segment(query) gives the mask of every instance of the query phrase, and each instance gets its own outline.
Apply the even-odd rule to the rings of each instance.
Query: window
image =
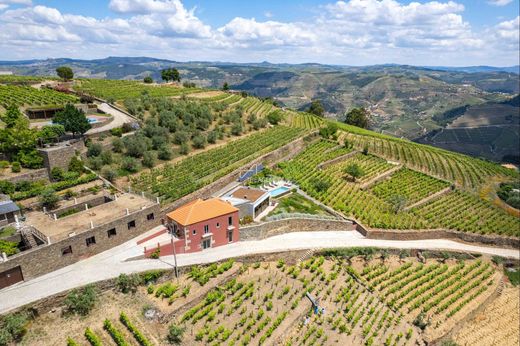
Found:
[[[114,228],[110,229],[107,232],[108,238],[110,238],[116,235],[117,235],[116,229]]]
[[[94,236],[91,237],[87,238],[86,239],[86,245],[89,246],[96,244],[96,241]]]
[[[70,245],[61,249],[62,256],[68,255],[72,254],[72,248]]]
[[[6,215],[7,214],[0,214],[0,220],[5,220],[7,218]]]
[[[228,219],[228,223],[230,226],[233,225],[233,221],[232,216],[229,216]]]
[[[217,221],[216,228],[220,228],[220,223],[219,224]]]
[[[196,230],[193,230],[192,233],[194,235],[196,235]]]
[[[136,225],[135,220],[128,222],[128,228],[129,230],[136,227]]]
[[[153,220],[154,220],[154,213],[151,213],[147,215],[147,219],[148,221]]]
[[[209,233],[209,225],[204,225],[204,232],[205,234]]]

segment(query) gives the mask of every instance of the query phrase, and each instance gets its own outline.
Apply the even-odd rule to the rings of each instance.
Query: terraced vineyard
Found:
[[[301,129],[278,126],[273,128],[250,135],[245,138],[233,141],[225,145],[187,158],[174,165],[167,165],[158,169],[154,169],[148,173],[144,173],[132,179],[132,186],[139,191],[147,191],[161,197],[165,201],[173,201],[198,189],[208,183],[221,177],[253,159],[282,146],[303,134]]]
[[[74,88],[76,91],[81,92],[104,99],[122,100],[139,97],[144,92],[148,92],[149,95],[153,97],[168,97],[199,92],[202,90],[201,89],[193,88],[186,88],[163,85],[148,85],[135,81],[116,80],[94,79],[81,79],[76,81]]]
[[[30,76],[8,75],[0,75],[0,84],[19,85],[35,84],[47,80],[56,80],[59,78],[55,77],[51,77]]]
[[[0,106],[6,108],[12,105],[17,106],[34,106],[57,105],[63,105],[67,103],[74,102],[78,100],[75,96],[70,95],[45,88],[39,89],[29,86],[5,85],[0,85]]]
[[[281,172],[286,178],[295,182],[311,196],[346,215],[357,219],[369,227],[387,229],[434,229],[441,228],[458,230],[467,232],[490,233],[519,236],[518,220],[501,209],[466,192],[454,191],[407,211],[399,210],[391,201],[391,196],[406,195],[414,202],[448,184],[415,172],[399,171],[393,174],[406,174],[411,180],[409,184],[398,182],[403,181],[403,177],[393,178],[374,187],[375,191],[362,189],[361,181],[354,183],[347,178],[343,168],[349,163],[358,163],[367,173],[366,179],[371,179],[395,166],[375,156],[359,154],[342,160],[323,169],[318,168],[319,164],[343,155],[349,151],[333,142],[320,141],[309,146],[291,161],[281,165]]]
[[[375,195],[387,201],[393,196],[397,195],[405,197],[407,202],[409,205],[417,202],[425,198],[450,186],[448,182],[436,179],[425,174],[404,168],[393,174],[391,178],[374,186],[372,190]]]
[[[287,117],[286,121],[289,125],[293,127],[297,127],[309,129],[315,129],[319,127],[323,124],[323,120],[311,114],[302,112],[298,113],[294,111],[286,111]]]
[[[426,220],[430,228],[443,227],[463,231],[468,231],[482,234],[489,233],[494,233],[520,237],[519,223],[519,219],[505,212],[501,209],[469,193],[460,191],[455,191],[411,210],[412,213]]]
[[[426,173],[444,180],[450,181],[463,188],[476,188],[493,176],[518,177],[518,173],[493,163],[473,158],[460,154],[391,137],[382,135],[372,132],[343,124],[339,124],[340,128],[346,131],[343,136],[359,150],[366,147],[369,152],[394,161],[398,161],[405,164],[409,167]]]

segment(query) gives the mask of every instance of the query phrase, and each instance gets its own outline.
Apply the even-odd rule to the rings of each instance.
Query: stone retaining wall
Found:
[[[198,198],[205,199],[211,197],[212,194],[222,189],[229,184],[239,178],[240,172],[243,167],[241,167],[200,189],[179,199],[174,202],[163,207],[162,212],[164,215],[193,200]],[[283,160],[289,160],[300,152],[306,144],[303,138],[298,139],[289,143],[273,151],[251,161],[247,163],[248,167],[256,164],[265,163],[269,166],[271,166]]]
[[[8,181],[12,183],[15,183],[21,181],[29,181],[33,182],[41,180],[49,180],[49,176],[48,172],[46,168],[41,168],[39,169],[31,170],[28,172],[17,175],[12,177],[6,178],[2,178],[2,180]]]
[[[261,240],[273,236],[287,233],[296,232],[321,231],[348,231],[355,230],[356,226],[352,222],[340,220],[316,219],[311,219],[300,218],[296,219],[288,219],[261,223],[248,226],[241,226],[239,230],[241,241],[254,240]]]
[[[0,272],[2,272],[20,266],[25,281],[59,269],[96,254],[105,251],[132,239],[160,224],[160,220],[159,216],[160,210],[158,203],[147,208],[142,209],[108,223],[93,228],[69,238],[64,239],[51,244],[42,246],[8,257],[8,260],[0,263]],[[96,243],[89,246],[86,245],[86,239],[94,235]],[[62,250],[70,246],[73,252],[63,256]],[[113,228],[116,229],[117,235],[109,237],[107,231]],[[147,220],[147,214],[154,213],[155,218],[152,220]],[[135,227],[128,229],[128,222],[135,221]]]

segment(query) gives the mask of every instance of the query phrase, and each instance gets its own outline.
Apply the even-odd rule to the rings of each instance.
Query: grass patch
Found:
[[[271,212],[268,216],[284,213],[300,213],[318,215],[329,215],[326,211],[318,205],[307,199],[303,196],[297,193],[291,193],[291,194],[279,199],[279,203],[276,209]]]
[[[520,284],[520,272],[519,268],[515,268],[515,271],[510,271],[506,269],[504,270],[505,274],[508,278],[512,285],[513,284],[515,286],[519,286]]]

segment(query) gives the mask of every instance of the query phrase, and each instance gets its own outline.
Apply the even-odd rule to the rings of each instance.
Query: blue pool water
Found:
[[[99,122],[98,119],[89,117],[87,118],[88,120],[88,122],[92,124],[95,123]]]
[[[290,190],[290,188],[283,186],[281,186],[269,191],[269,193],[271,196],[272,197],[276,197],[285,193]]]

